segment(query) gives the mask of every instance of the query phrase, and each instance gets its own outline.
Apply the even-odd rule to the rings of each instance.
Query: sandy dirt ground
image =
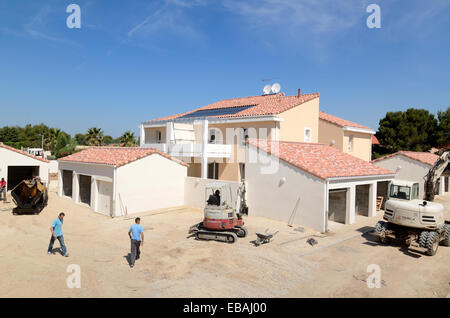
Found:
[[[440,246],[436,256],[431,257],[407,250],[396,244],[386,246],[378,244],[370,235],[364,233],[371,230],[382,215],[372,218],[358,216],[355,225],[330,224],[332,231],[325,236],[307,229],[303,233],[284,223],[250,215],[245,221],[250,235],[234,244],[200,241],[188,237],[188,228],[202,219],[202,211],[188,208],[177,208],[140,214],[145,232],[145,243],[142,249],[142,256],[134,268],[130,268],[127,259],[130,248],[127,232],[135,216],[112,219],[92,212],[89,208],[74,204],[70,199],[58,197],[52,190],[48,206],[38,215],[15,215],[11,213],[12,203],[0,203],[0,297],[251,297],[450,297],[450,247]],[[70,257],[66,258],[57,253],[48,256],[46,252],[50,237],[49,226],[61,210],[66,214],[63,228],[65,240]],[[368,288],[365,280],[368,276],[367,267],[372,263],[381,267],[382,288]],[[280,231],[271,243],[256,248],[250,242],[256,238],[255,232],[261,232],[267,228]],[[68,288],[66,281],[70,274],[66,268],[71,264],[79,265],[81,270],[81,288]],[[450,195],[436,199],[446,205],[446,216],[449,220]],[[305,241],[312,236],[319,242],[314,247]],[[57,241],[54,247],[60,247]]]

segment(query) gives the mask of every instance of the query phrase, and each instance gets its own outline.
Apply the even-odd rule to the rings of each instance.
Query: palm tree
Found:
[[[86,141],[89,146],[99,146],[103,145],[103,130],[102,132],[101,128],[93,127],[91,128],[89,128],[86,135]]]
[[[56,145],[58,137],[61,133],[61,129],[54,128],[50,128],[48,131],[48,133],[45,139],[46,148],[54,152],[55,150]]]
[[[134,134],[130,131],[126,131],[119,139],[120,143],[122,147],[134,147],[136,144],[136,138]]]

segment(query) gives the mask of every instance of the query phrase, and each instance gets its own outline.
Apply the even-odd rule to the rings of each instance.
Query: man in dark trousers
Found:
[[[2,179],[1,177],[0,184],[0,200],[5,200],[4,201],[5,204],[6,201],[6,194],[7,190],[6,186],[6,182],[3,177]],[[3,199],[2,198],[3,196]]]
[[[132,225],[129,230],[128,234],[131,240],[131,250],[130,263],[130,267],[133,268],[136,260],[140,258],[140,246],[143,246],[144,240],[144,230],[142,226],[140,224],[140,219],[138,216],[135,220],[135,224]]]
[[[62,228],[63,221],[65,214],[61,212],[58,217],[58,218],[55,219],[50,228],[52,234],[49,245],[48,250],[48,254],[52,254],[53,244],[57,238],[59,242],[61,247],[62,255],[66,257],[70,256],[68,255],[66,247],[64,243],[64,239],[63,235]]]

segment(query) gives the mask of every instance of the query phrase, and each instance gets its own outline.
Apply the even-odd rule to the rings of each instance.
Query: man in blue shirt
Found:
[[[140,224],[140,219],[139,217],[135,219],[135,224],[132,225],[129,230],[128,234],[131,240],[131,251],[130,264],[131,268],[133,268],[136,260],[140,258],[140,248],[141,244],[143,247],[144,239],[144,230],[142,226]]]
[[[50,228],[52,235],[50,241],[50,243],[48,249],[48,254],[52,254],[53,244],[57,238],[59,242],[61,247],[62,255],[66,257],[70,256],[68,255],[64,241],[62,230],[63,219],[65,215],[65,214],[61,212],[58,217],[53,222]]]

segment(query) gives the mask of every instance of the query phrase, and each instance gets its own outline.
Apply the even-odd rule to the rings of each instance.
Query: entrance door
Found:
[[[336,190],[329,190],[329,207],[328,216],[329,220],[341,223],[345,223],[346,219],[347,191],[346,189],[340,189]]]
[[[110,182],[101,181],[97,181],[98,196],[97,203],[97,212],[110,216],[111,216],[112,192],[113,194],[113,184]]]
[[[63,170],[62,173],[63,191],[63,195],[65,196],[72,197],[73,175],[73,171],[69,170]]]

